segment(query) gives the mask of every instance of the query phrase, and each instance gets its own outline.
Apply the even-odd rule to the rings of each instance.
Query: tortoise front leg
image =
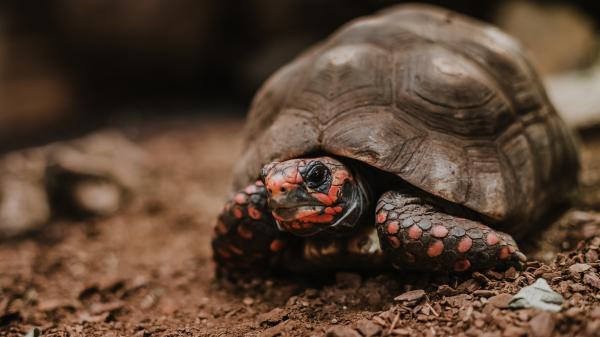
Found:
[[[218,218],[214,231],[214,236],[212,241],[213,257],[217,264],[217,270],[219,274],[229,274],[233,272],[245,272],[258,273],[263,272],[278,262],[285,244],[284,232],[279,231],[268,207],[265,187],[260,180],[236,194],[227,202]]]
[[[495,230],[479,222],[448,214],[443,212],[423,199],[410,194],[406,191],[390,191],[383,194],[378,202],[376,210],[376,224],[382,247],[392,262],[396,267],[405,267],[410,269],[433,270],[448,270],[458,272],[481,269],[500,268],[511,266],[521,267],[527,258],[519,251],[514,239],[509,235]]]

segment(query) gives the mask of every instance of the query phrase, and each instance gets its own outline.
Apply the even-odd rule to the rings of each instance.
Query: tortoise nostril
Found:
[[[280,190],[282,192],[286,192],[286,188],[285,187],[281,187]]]

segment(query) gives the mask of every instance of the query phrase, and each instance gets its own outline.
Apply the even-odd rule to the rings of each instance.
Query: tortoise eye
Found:
[[[305,181],[306,181],[308,187],[315,188],[321,185],[326,182],[328,177],[330,173],[327,167],[318,161],[314,166],[311,167],[306,175]]]

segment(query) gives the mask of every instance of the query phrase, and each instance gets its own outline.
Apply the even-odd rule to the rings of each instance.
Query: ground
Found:
[[[80,221],[59,221],[48,225],[39,233],[15,240],[0,241],[0,336],[22,336],[36,326],[47,336],[347,336],[526,336],[600,335],[600,215],[593,210],[600,210],[600,139],[589,132],[582,143],[584,170],[581,190],[573,208],[554,224],[544,238],[525,243],[529,256],[538,259],[529,262],[526,271],[489,272],[458,276],[411,274],[357,274],[342,272],[316,276],[272,277],[232,283],[215,281],[209,243],[214,221],[229,191],[233,165],[241,148],[241,119],[222,119],[160,124],[134,135],[137,143],[146,150],[156,167],[150,186],[136,195],[124,211],[109,218]],[[546,279],[553,289],[563,295],[566,301],[560,314],[530,310],[510,310],[505,307],[510,296],[539,277]]]

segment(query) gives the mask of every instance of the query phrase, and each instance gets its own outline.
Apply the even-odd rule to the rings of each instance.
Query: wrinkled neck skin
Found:
[[[344,188],[343,193],[347,193],[345,199],[346,206],[345,209],[345,213],[338,218],[330,226],[323,228],[323,234],[328,234],[336,236],[346,234],[353,231],[360,226],[365,224],[372,217],[373,211],[371,206],[373,198],[372,192],[364,176],[357,170],[353,167],[351,167],[355,179],[357,188]]]

